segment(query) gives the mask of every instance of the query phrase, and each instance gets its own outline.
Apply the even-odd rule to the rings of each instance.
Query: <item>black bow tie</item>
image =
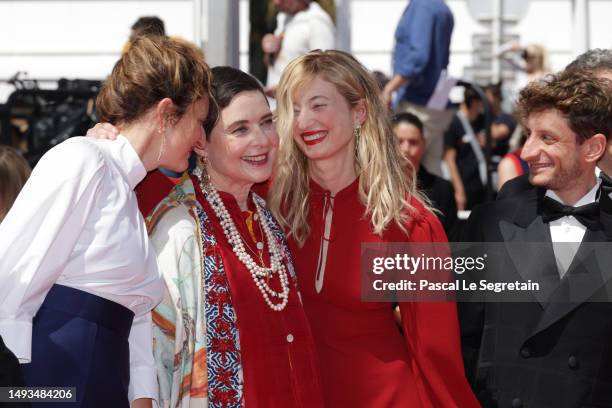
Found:
[[[599,229],[599,216],[600,210],[598,202],[591,203],[583,206],[575,207],[565,205],[549,197],[544,197],[542,201],[541,212],[543,222],[548,223],[567,216],[572,216],[576,219],[589,230],[595,230]]]

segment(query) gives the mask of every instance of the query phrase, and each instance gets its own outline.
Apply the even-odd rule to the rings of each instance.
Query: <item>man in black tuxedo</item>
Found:
[[[502,256],[505,263],[492,265],[504,267],[494,272],[536,281],[554,280],[554,290],[533,294],[533,302],[466,303],[459,305],[466,372],[483,407],[530,407],[545,408],[612,407],[612,302],[593,302],[607,293],[612,283],[612,243],[607,250],[590,252],[595,243],[612,242],[612,206],[607,193],[602,193],[594,170],[612,135],[612,81],[577,70],[568,70],[541,82],[529,84],[521,93],[518,104],[521,120],[528,136],[522,156],[530,165],[529,187],[508,198],[478,207],[472,212],[464,231],[463,240],[467,242],[503,242],[507,250]],[[536,255],[516,254],[516,247],[523,243],[540,243]],[[561,251],[559,242],[574,242],[575,253],[566,245]],[[572,286],[578,279],[582,284],[578,289]]]

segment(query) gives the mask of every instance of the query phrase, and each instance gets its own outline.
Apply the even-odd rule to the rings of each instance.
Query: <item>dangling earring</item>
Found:
[[[208,194],[211,190],[211,182],[210,177],[207,170],[208,161],[206,156],[199,156],[198,161],[196,167],[193,171],[193,174],[198,178],[200,183],[200,187],[203,193]]]
[[[157,162],[160,163],[161,158],[164,152],[166,140],[166,133],[164,129],[162,128],[159,129],[159,134],[161,134],[162,139],[160,148],[157,159]]]
[[[354,143],[355,147],[355,154],[358,155],[358,149],[360,138],[361,130],[361,126],[360,124],[356,124],[356,125],[354,128],[353,134],[355,141]]]

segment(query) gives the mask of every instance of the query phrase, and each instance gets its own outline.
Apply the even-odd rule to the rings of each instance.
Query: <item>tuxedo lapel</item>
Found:
[[[542,222],[542,218],[538,214],[537,204],[540,194],[533,194],[525,201],[518,205],[518,209],[511,220],[501,220],[498,226],[503,239],[506,251],[517,272],[525,282],[529,280],[540,283],[540,290],[531,292],[535,299],[543,306],[558,284],[559,278],[553,251],[549,227]]]
[[[612,213],[603,209],[600,213],[600,222],[603,228],[597,231],[587,230],[577,253],[568,271],[551,297],[537,325],[531,335],[533,335],[547,328],[565,316],[581,304],[592,298],[603,286],[612,282]],[[607,293],[608,299],[611,294]],[[601,301],[606,299],[595,299]]]

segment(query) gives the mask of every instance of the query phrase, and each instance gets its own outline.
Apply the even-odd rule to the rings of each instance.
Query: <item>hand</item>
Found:
[[[461,211],[465,210],[466,204],[466,196],[464,191],[456,191],[455,194],[455,198],[457,206],[457,211]]]
[[[119,134],[119,129],[109,123],[98,123],[92,128],[88,129],[86,136],[91,137],[102,140],[115,140]]]
[[[280,47],[281,43],[280,38],[270,33],[263,36],[262,41],[262,49],[264,53],[271,54],[276,54],[280,51]]]
[[[153,404],[152,403],[152,399],[148,398],[141,398],[134,400],[132,403],[132,408],[152,408]]]
[[[392,96],[392,91],[388,90],[389,89],[385,87],[381,93],[381,97],[383,105],[389,108],[390,106],[391,108]]]
[[[389,81],[385,86],[381,93],[381,97],[383,104],[387,107],[391,108],[392,98],[393,92],[405,85],[409,83],[409,78],[403,76],[399,74],[395,74]]]

